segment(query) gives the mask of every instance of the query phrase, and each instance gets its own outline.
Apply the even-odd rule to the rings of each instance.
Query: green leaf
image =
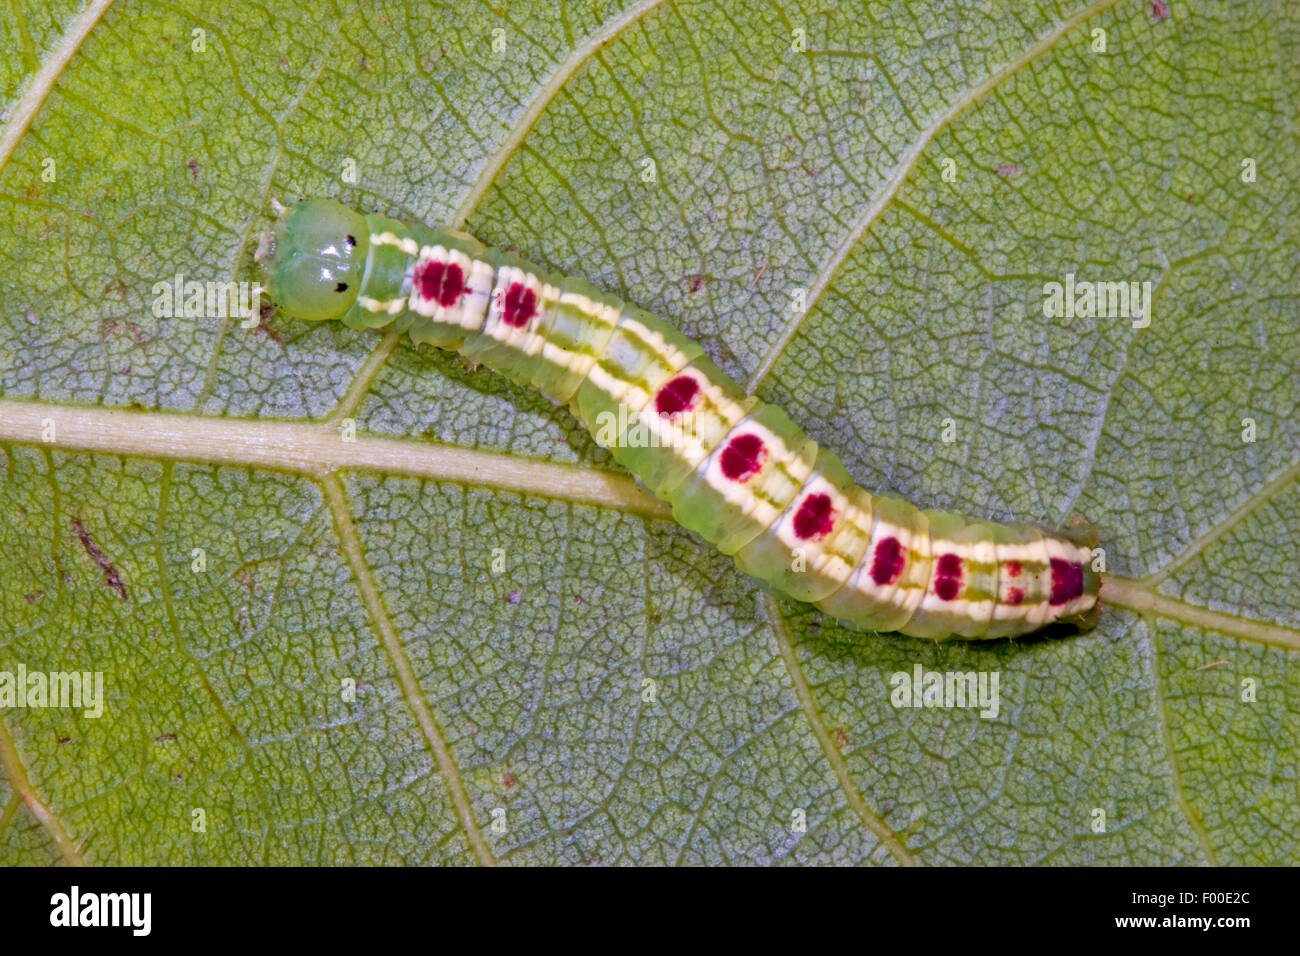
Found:
[[[0,111],[0,426],[0,672],[101,671],[103,715],[65,706],[0,708],[0,862],[185,863],[1284,863],[1298,860],[1300,503],[1300,159],[1295,122],[1300,17],[1286,4],[1186,2],[907,4],[534,4],[41,4],[18,1],[3,30]],[[233,319],[155,317],[156,282],[257,280],[252,257],[270,205],[320,195],[413,220],[453,223],[667,316],[705,344],[711,358],[841,454],[859,482],[929,505],[1063,526],[1077,512],[1098,527],[1110,571],[1101,626],[1083,637],[950,645],[848,632],[806,607],[773,602],[724,558],[673,525],[563,410],[459,359],[384,337],[270,315],[254,330]],[[890,676],[921,668],[999,675],[999,709],[894,707]],[[1045,283],[1079,280],[1152,283],[1150,319],[1044,316]]]

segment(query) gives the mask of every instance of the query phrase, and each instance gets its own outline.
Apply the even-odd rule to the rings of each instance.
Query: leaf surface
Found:
[[[1140,2],[823,5],[766,2],[582,4],[37,4],[14,0],[0,86],[0,383],[0,671],[102,671],[103,716],[68,708],[0,708],[0,862],[138,863],[1295,863],[1299,855],[1300,381],[1300,152],[1295,123],[1300,13],[1281,3]],[[703,343],[714,360],[839,453],[861,484],[982,517],[1095,524],[1110,568],[1102,625],[1083,637],[947,645],[849,632],[804,606],[779,603],[664,514],[562,409],[456,357],[332,324],[156,316],[157,282],[257,280],[252,257],[272,202],[327,195],[410,220],[452,224],[665,315]],[[890,677],[916,668],[999,675],[998,710],[894,707]],[[1078,280],[1151,283],[1151,319],[1044,316],[1044,284]]]

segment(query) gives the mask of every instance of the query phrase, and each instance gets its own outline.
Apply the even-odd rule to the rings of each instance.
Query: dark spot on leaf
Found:
[[[129,335],[133,342],[138,345],[144,344],[148,337],[141,327],[136,322],[107,318],[100,322],[101,334],[105,336],[124,334]]]
[[[1150,8],[1152,17],[1158,22],[1166,19],[1169,15],[1169,7],[1165,0],[1152,0]]]
[[[701,274],[696,274],[689,277],[689,291],[693,294],[699,293],[706,287],[707,283],[706,277]]]
[[[511,771],[507,771],[501,775],[501,784],[503,788],[507,790],[512,789],[517,785],[517,778]]]
[[[281,334],[273,328],[260,322],[252,328],[253,333],[265,337],[282,347],[286,346],[285,340]]]
[[[199,165],[196,159],[191,158],[187,162],[187,166],[191,174],[191,176],[195,186],[200,186]]]
[[[998,167],[996,171],[998,175],[1005,177],[1011,177],[1021,174],[1022,168],[1012,164],[1003,164]]]
[[[29,604],[33,605],[37,603],[44,597],[44,591],[36,591],[24,594],[24,600]]]
[[[71,738],[66,736],[61,736],[56,739],[60,745],[65,744],[69,742]]]
[[[112,564],[93,538],[85,528],[79,519],[73,517],[72,526],[85,551],[103,572],[107,586],[111,589],[123,600],[128,600],[127,590],[117,570]]]
[[[844,751],[848,747],[850,740],[848,733],[844,728],[837,728],[834,735],[835,742],[837,747],[840,751]]]
[[[513,606],[518,604],[520,599],[520,592],[517,590],[511,590],[507,596],[507,603]]]
[[[156,742],[163,743],[171,743],[176,741],[176,733],[167,732],[159,735],[155,738]]]
[[[344,282],[340,282],[336,284],[336,292],[345,292],[348,288],[348,284]]]

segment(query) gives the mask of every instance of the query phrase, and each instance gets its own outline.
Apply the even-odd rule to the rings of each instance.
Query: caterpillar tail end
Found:
[[[1092,630],[1098,623],[1102,615],[1102,607],[1100,593],[1103,581],[1100,572],[1094,568],[1096,561],[1085,561],[1082,565],[1082,595],[1091,599],[1089,606],[1069,615],[1059,618],[1061,622],[1075,626],[1080,631]],[[1098,548],[1100,539],[1097,529],[1090,521],[1079,515],[1073,515],[1065,532],[1061,532],[1062,536],[1076,544],[1092,551]]]

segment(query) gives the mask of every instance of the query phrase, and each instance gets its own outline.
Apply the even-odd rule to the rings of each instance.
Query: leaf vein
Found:
[[[865,797],[850,775],[845,759],[833,740],[813,701],[811,689],[775,600],[765,595],[762,602],[765,613],[770,622],[779,653],[785,665],[801,708],[850,806],[867,828],[873,832],[893,857],[903,866],[915,866],[919,863],[901,840],[867,804]]]
[[[0,171],[2,171],[69,62],[114,0],[94,0],[73,20],[16,104],[9,121],[0,132]]]
[[[4,723],[0,719],[0,767],[16,795],[20,796],[34,818],[39,822],[56,846],[66,863],[71,866],[84,866],[85,862],[57,816],[37,795],[29,780],[16,747]]]
[[[972,106],[979,102],[1006,79],[1051,49],[1068,31],[1079,23],[1115,5],[1119,0],[1097,0],[1059,23],[1042,36],[1021,55],[994,72],[957,99],[920,131],[920,135],[904,152],[886,180],[884,188],[869,205],[819,269],[807,295],[805,307],[789,319],[775,343],[746,383],[746,390],[752,395],[775,365],[861,239],[892,201],[932,140]]]
[[[469,846],[481,865],[495,865],[495,859],[474,816],[472,805],[455,759],[427,702],[381,596],[350,514],[344,489],[336,476],[330,475],[322,479],[321,488],[334,521],[336,533],[367,611],[391,662],[405,701],[414,716],[438,766],[439,772]]]

